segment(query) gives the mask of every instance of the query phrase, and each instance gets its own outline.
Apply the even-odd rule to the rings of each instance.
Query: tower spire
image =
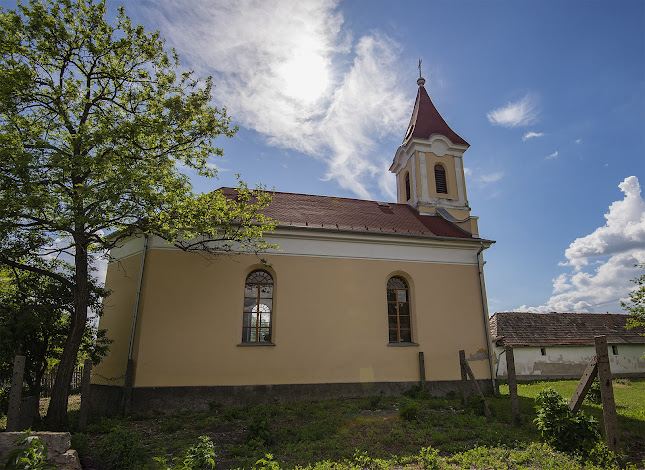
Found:
[[[423,59],[419,58],[418,67],[419,73],[419,77],[417,81],[418,86],[424,86],[425,82],[425,80],[422,76],[421,69],[422,60]]]

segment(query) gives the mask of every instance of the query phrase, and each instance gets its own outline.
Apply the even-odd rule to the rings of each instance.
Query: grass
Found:
[[[520,384],[519,389],[522,426],[512,427],[507,386],[500,386],[500,396],[487,398],[494,416],[487,418],[481,415],[481,402],[474,399],[471,407],[465,409],[458,398],[391,397],[379,396],[366,398],[305,403],[226,407],[213,403],[209,411],[194,414],[180,413],[169,415],[141,415],[92,422],[85,433],[73,432],[73,447],[78,450],[85,468],[157,468],[151,457],[178,457],[202,435],[210,437],[215,444],[217,468],[310,468],[315,469],[392,468],[555,469],[564,468],[587,469],[598,468],[574,456],[558,453],[541,443],[540,435],[534,425],[534,398],[539,391],[551,386],[569,399],[578,382],[570,380]],[[614,383],[614,391],[626,462],[631,460],[635,468],[643,468],[645,456],[645,379]],[[584,404],[583,411],[596,417],[602,425],[601,406]],[[269,452],[273,458],[254,465]]]

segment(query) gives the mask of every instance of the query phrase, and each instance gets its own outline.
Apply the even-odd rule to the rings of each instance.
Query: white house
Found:
[[[645,330],[641,328],[627,329],[626,324],[629,316],[622,314],[558,313],[541,314],[521,312],[503,312],[494,314],[490,321],[490,328],[496,365],[496,374],[498,378],[507,378],[507,368],[505,346],[512,346],[513,350],[517,377],[521,380],[579,378],[590,360],[595,356],[594,337],[604,334],[607,338],[612,375],[619,377],[645,377]]]

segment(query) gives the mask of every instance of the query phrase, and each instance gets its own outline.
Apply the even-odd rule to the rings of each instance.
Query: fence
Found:
[[[40,397],[50,397],[56,374],[57,370],[54,369],[44,375],[41,381],[41,390]],[[83,366],[79,364],[74,370],[71,381],[70,386],[69,395],[80,393],[82,377],[83,377]]]

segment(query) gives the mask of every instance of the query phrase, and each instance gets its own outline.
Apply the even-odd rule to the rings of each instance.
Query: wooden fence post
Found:
[[[21,400],[23,382],[26,356],[16,355],[14,361],[12,379],[8,406],[6,430],[9,431],[19,431],[19,423]]]
[[[605,435],[608,448],[614,452],[618,452],[619,448],[619,435],[616,411],[613,391],[612,378],[608,353],[606,336],[595,336],[595,343],[598,373],[601,393],[605,430]]]
[[[88,422],[90,405],[90,380],[91,376],[92,362],[89,358],[84,361],[82,381],[81,382],[81,401],[79,413],[79,430],[85,430]]]
[[[584,399],[588,392],[592,384],[594,379],[597,375],[598,368],[597,365],[597,357],[593,357],[587,366],[571,399],[569,404],[569,408],[573,413],[577,413],[579,411]]]
[[[512,421],[515,426],[520,426],[520,416],[519,399],[517,389],[517,382],[515,369],[513,348],[510,346],[506,346],[505,349],[507,364],[507,375],[511,408]]]
[[[459,354],[460,367],[461,375],[461,383],[462,403],[464,407],[469,407],[469,401],[467,387],[467,373],[465,369],[464,364],[466,362],[465,355],[465,351],[460,349]]]
[[[464,371],[470,379],[476,392],[480,395],[483,401],[484,414],[488,417],[491,416],[491,413],[482,390],[477,382],[473,372],[465,358],[465,352],[462,350],[460,350],[460,360],[462,372],[462,382],[463,384]]]
[[[420,378],[420,382],[421,390],[424,391],[426,390],[426,376],[425,371],[424,354],[423,352],[419,352],[419,364]]]

